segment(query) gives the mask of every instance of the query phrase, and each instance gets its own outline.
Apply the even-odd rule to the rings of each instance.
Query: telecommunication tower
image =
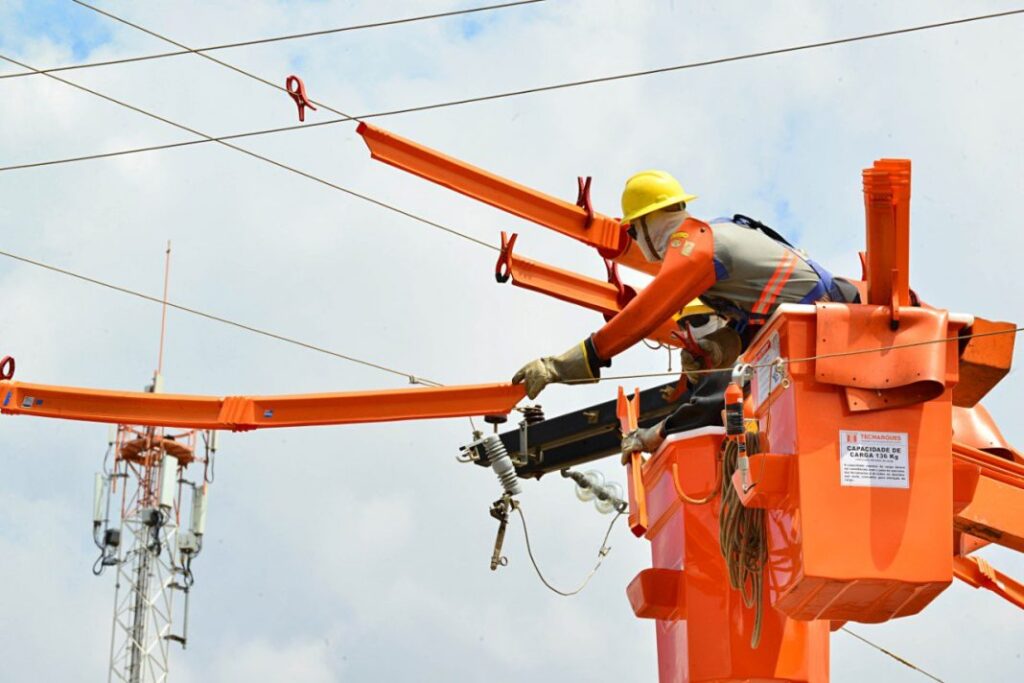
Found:
[[[216,432],[118,424],[111,426],[103,472],[95,474],[93,537],[101,552],[92,571],[97,575],[112,566],[116,574],[108,682],[161,683],[168,680],[170,645],[174,642],[187,647],[189,598],[194,579],[191,563],[201,550],[206,518],[208,485],[213,481],[213,458],[216,451]],[[162,366],[170,251],[168,242],[166,254],[162,321],[157,369],[145,391],[160,394],[163,385]],[[187,478],[189,465],[199,475],[195,481]]]

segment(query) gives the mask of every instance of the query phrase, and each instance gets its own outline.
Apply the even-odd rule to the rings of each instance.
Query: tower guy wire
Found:
[[[145,146],[79,156],[0,166],[0,171],[7,171],[33,168],[163,150],[208,143],[265,135],[336,124],[355,119],[362,120],[414,113],[597,84],[699,68],[728,63],[889,37],[1024,14],[1024,8],[1012,10],[847,37],[680,64],[671,66],[604,76],[451,100],[347,116],[331,120],[236,133],[196,140]],[[32,69],[23,73],[6,75],[49,75],[58,69]],[[174,54],[190,54],[192,50],[185,50]],[[212,48],[204,48],[193,51],[199,53]]]
[[[0,74],[0,79],[17,78],[59,72],[85,69],[154,60],[185,55],[196,52],[200,53],[322,36],[341,33],[442,19],[546,2],[548,0],[515,0],[517,1],[435,13],[304,32],[212,45],[194,49],[183,49],[175,51],[77,64],[71,64],[47,68],[39,71],[25,71],[8,74]]]

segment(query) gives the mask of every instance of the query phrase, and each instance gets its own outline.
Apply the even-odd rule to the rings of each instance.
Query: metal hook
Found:
[[[286,80],[286,90],[295,102],[298,108],[298,117],[300,122],[304,122],[305,116],[305,108],[308,107],[316,112],[317,108],[307,97],[304,84],[301,78],[295,75],[289,75]]]
[[[731,382],[742,389],[747,380],[753,375],[753,369],[751,365],[747,363],[737,362],[732,369]]]

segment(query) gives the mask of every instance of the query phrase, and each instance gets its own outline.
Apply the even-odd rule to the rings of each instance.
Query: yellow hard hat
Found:
[[[692,316],[707,314],[713,314],[714,310],[709,307],[698,298],[693,300],[689,303],[680,311],[673,316],[673,319],[678,320]]]
[[[627,180],[622,196],[623,223],[626,223],[665,207],[682,202],[690,202],[698,197],[687,193],[676,179],[667,172],[658,170],[648,170],[637,173]]]

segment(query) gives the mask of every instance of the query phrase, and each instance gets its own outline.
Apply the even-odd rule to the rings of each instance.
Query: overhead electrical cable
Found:
[[[171,308],[253,333],[361,365],[406,378],[412,383],[433,386],[442,386],[441,384],[429,379],[303,341],[281,334],[252,326],[187,306],[167,301],[166,305]],[[148,301],[164,305],[164,299],[62,268],[0,249],[0,255],[21,262]]]
[[[453,17],[540,3],[548,0],[519,0],[517,1],[408,17],[284,35],[219,44],[192,49],[188,48],[175,51],[93,62],[52,67],[35,71],[26,71],[0,75],[0,79],[15,78],[58,72],[86,69],[174,57],[195,53],[211,52],[221,50],[335,34]]]
[[[223,140],[219,140],[200,131],[87,87],[52,74],[45,74],[47,77],[174,127],[217,143],[229,148],[319,183],[435,228],[439,229],[495,251],[501,251],[498,247],[450,227],[402,209],[386,202],[358,192],[271,158]],[[0,53],[0,59],[7,61],[28,69],[36,68]]]
[[[844,626],[841,630],[890,657],[902,664],[938,683],[944,683],[941,679],[889,650],[852,631],[848,628]]]
[[[156,32],[80,0],[71,1],[85,8],[150,35],[182,49],[187,53],[194,54],[249,78],[288,94],[288,89],[276,83],[237,66],[213,57]],[[349,120],[355,118],[347,113],[320,101],[307,98],[309,102],[317,106],[330,111]]]
[[[147,152],[213,142],[277,133],[340,123],[355,119],[359,120],[384,117],[419,112],[540,93],[704,67],[783,54],[870,40],[1023,14],[1024,8],[1013,10],[854,36],[681,64],[672,66],[605,76],[445,101],[361,114],[319,122],[265,129],[197,140],[133,148],[68,158],[4,166],[0,166],[0,171],[23,169]],[[45,70],[34,69],[27,73],[52,75]]]

